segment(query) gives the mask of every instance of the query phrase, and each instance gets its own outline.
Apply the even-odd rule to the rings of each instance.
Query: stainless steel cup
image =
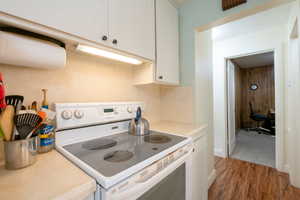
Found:
[[[37,151],[37,137],[33,137],[28,139],[12,141],[4,141],[5,166],[6,168],[7,169],[11,170],[23,168],[31,165],[35,163],[36,159]]]

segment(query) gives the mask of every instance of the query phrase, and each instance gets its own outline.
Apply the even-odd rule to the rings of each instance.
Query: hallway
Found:
[[[217,176],[216,180],[210,188],[209,191],[209,200],[300,200],[300,189],[297,189],[291,186],[288,180],[288,175],[284,173],[279,172],[275,169],[268,167],[247,162],[233,159],[226,159],[218,157],[215,157],[215,165],[217,172]]]

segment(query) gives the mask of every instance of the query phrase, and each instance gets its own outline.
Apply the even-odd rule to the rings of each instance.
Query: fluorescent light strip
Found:
[[[89,46],[83,45],[78,44],[76,50],[95,55],[100,56],[111,59],[116,60],[123,62],[132,64],[137,65],[139,65],[143,63],[143,62],[137,59],[121,55],[115,53],[100,49]]]

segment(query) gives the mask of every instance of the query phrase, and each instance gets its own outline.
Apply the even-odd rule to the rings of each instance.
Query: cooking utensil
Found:
[[[12,136],[14,124],[14,119],[13,121],[15,111],[14,106],[8,104],[1,114],[0,119],[0,125],[4,135],[4,140],[6,141],[10,141]]]
[[[15,114],[18,115],[20,113],[22,105],[21,101],[19,101],[16,107]],[[14,124],[12,135],[11,138],[12,141],[15,140],[17,132],[16,127]]]
[[[19,114],[20,111],[22,107],[22,103],[23,102],[19,101],[15,109],[16,116],[18,114]]]
[[[29,109],[25,110],[21,110],[20,109],[19,114],[27,114],[25,113],[37,114],[37,112],[33,110],[27,110]]]
[[[30,137],[34,137],[38,135],[37,129],[38,130],[40,128],[45,128],[45,127],[42,123],[42,118],[41,121],[36,127],[36,128],[33,129],[26,137],[26,139],[29,139]]]
[[[0,126],[0,138],[4,138],[4,134]]]
[[[33,134],[35,130],[35,127],[26,137],[25,139],[29,139]]]
[[[38,113],[37,113],[42,119],[42,121],[46,121],[45,120],[47,116],[47,114],[46,113],[42,111],[38,111]]]
[[[28,113],[24,113],[26,114],[20,114],[15,116],[14,120],[15,122],[16,128],[19,134],[21,139],[25,139],[30,133],[30,137],[33,133],[33,132],[42,121],[42,118],[36,114]]]
[[[45,89],[42,89],[43,95],[42,108],[44,108],[48,109],[49,107],[49,105],[47,99],[47,91],[49,90]]]
[[[5,90],[4,86],[2,73],[0,71],[0,111],[1,111],[5,108],[6,104],[5,99]]]
[[[9,95],[11,96],[6,96],[5,99],[7,105],[13,105],[16,109],[16,107],[20,101],[22,106],[23,100],[24,102],[24,97],[19,95]]]
[[[136,114],[136,118],[132,119],[130,123],[129,124],[129,133],[133,135],[140,136],[146,135],[150,133],[149,128],[149,123],[147,119],[142,118],[142,112],[140,107],[138,107]]]

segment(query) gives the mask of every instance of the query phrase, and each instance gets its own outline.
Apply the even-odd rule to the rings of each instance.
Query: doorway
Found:
[[[274,64],[274,52],[266,52],[227,59],[227,125],[227,141],[228,155],[229,157],[275,168],[276,164],[275,139],[276,139],[275,118],[275,87]]]

